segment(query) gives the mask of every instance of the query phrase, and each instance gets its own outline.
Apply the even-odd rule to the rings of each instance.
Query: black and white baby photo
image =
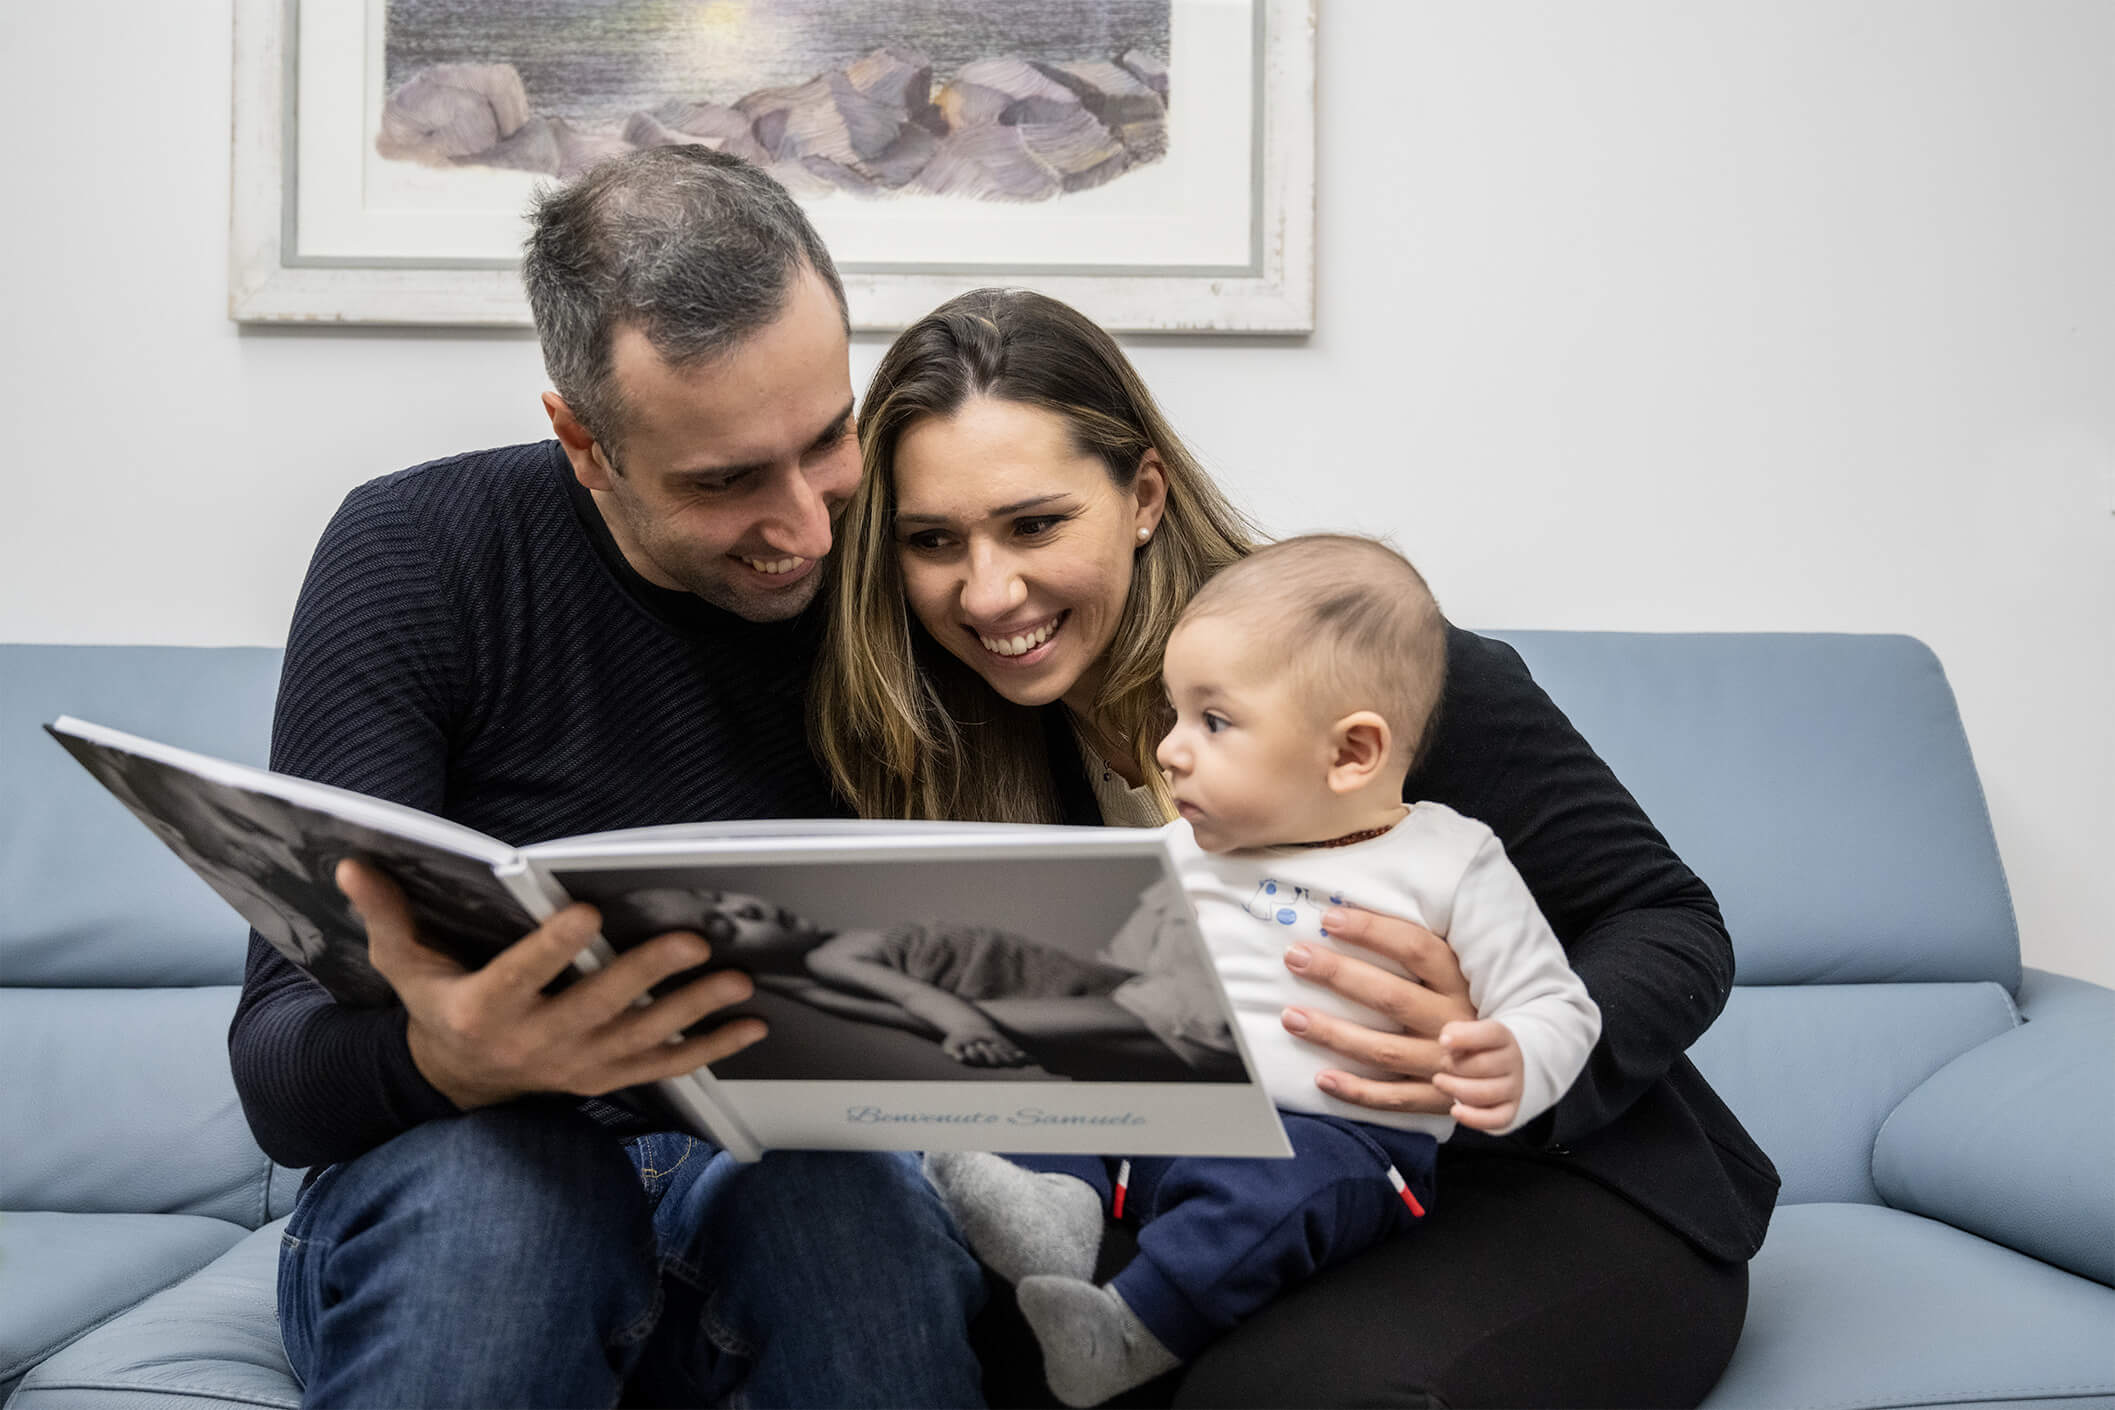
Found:
[[[567,893],[601,907],[604,935],[618,950],[673,929],[700,933],[714,948],[711,967],[740,968],[754,977],[758,993],[738,1011],[767,1019],[770,1037],[713,1067],[722,1079],[1244,1081],[1226,1012],[1181,897],[1149,860],[1052,858],[983,862],[967,900],[961,864],[900,861],[559,872]]]

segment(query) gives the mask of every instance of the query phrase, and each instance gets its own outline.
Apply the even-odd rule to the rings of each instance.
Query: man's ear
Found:
[[[1386,720],[1374,711],[1357,711],[1338,720],[1331,729],[1332,756],[1327,781],[1332,791],[1341,795],[1355,792],[1372,782],[1386,767],[1392,742],[1392,733]]]
[[[1132,489],[1135,505],[1135,529],[1145,529],[1148,537],[1158,530],[1165,509],[1167,486],[1165,466],[1157,450],[1148,449],[1142,458]]]
[[[545,391],[540,398],[551,423],[554,434],[561,444],[580,484],[590,490],[608,491],[613,470],[592,434],[581,424],[561,397],[554,391]]]

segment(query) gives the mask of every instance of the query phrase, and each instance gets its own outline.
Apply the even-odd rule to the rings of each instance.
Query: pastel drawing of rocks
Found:
[[[963,129],[940,139],[938,150],[916,179],[917,189],[933,195],[1019,201],[1047,199],[1060,193],[1063,184],[1054,171],[1028,151],[1019,128],[994,123]]]
[[[509,64],[442,64],[422,70],[388,96],[375,145],[380,156],[442,166],[489,151],[521,129],[531,118],[527,96],[518,72]]]
[[[1117,63],[1123,67],[1154,91],[1165,104],[1169,89],[1168,69],[1160,57],[1142,49],[1135,48],[1118,57]]]
[[[505,141],[472,157],[459,159],[458,164],[490,166],[550,174],[570,180],[605,158],[633,149],[635,145],[619,135],[576,128],[560,117],[533,117]]]
[[[710,103],[691,103],[678,100],[663,105],[654,111],[633,113],[622,132],[625,141],[634,147],[689,143],[726,151],[758,165],[768,165],[773,158],[754,138],[749,118],[739,110]]]
[[[439,165],[487,165],[569,177],[613,152],[674,143],[705,145],[756,162],[801,196],[840,190],[871,196],[903,191],[980,200],[1037,201],[1098,186],[1166,154],[1167,69],[1159,57],[1135,48],[1114,59],[1088,58],[1058,62],[1003,55],[972,62],[938,84],[931,60],[915,48],[891,45],[796,85],[759,89],[728,104],[678,98],[630,115],[618,130],[579,129],[559,117],[532,114],[519,74],[508,64],[440,65],[420,71],[388,96],[376,146],[382,156]]]

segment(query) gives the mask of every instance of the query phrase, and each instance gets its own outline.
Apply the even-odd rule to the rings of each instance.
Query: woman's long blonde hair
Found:
[[[1129,491],[1148,451],[1157,451],[1168,483],[1159,529],[1134,555],[1130,591],[1105,659],[1108,666],[1087,727],[1090,734],[1125,746],[1165,808],[1165,786],[1152,757],[1166,721],[1160,673],[1166,639],[1190,598],[1211,575],[1251,550],[1258,533],[1197,465],[1163,417],[1137,374],[1109,334],[1064,303],[1024,290],[984,289],[953,298],[904,332],[882,358],[864,400],[859,423],[864,475],[840,522],[827,586],[831,612],[810,697],[810,739],[841,794],[863,817],[1048,822],[1061,818],[1042,713],[1007,701],[930,637],[909,613],[893,530],[895,450],[905,430],[927,416],[949,417],[978,395],[1040,408],[1063,418],[1080,450],[1101,460],[1117,488]]]

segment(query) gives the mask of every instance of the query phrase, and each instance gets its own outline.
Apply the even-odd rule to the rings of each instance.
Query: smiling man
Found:
[[[290,628],[271,751],[273,768],[420,807],[516,844],[620,826],[835,811],[803,736],[803,694],[816,635],[811,613],[837,510],[858,484],[845,303],[831,259],[794,201],[755,168],[698,147],[664,147],[616,158],[538,204],[523,271],[553,389],[542,394],[555,439],[438,460],[359,486],[324,530]],[[311,1170],[287,1230],[278,1285],[283,1342],[312,1405],[971,1404],[979,1389],[965,1324],[982,1299],[983,1276],[907,1157],[778,1154],[747,1168],[691,1137],[653,1130],[597,1097],[706,1063],[767,1037],[756,1019],[714,1024],[711,1015],[751,993],[747,977],[723,971],[652,997],[653,986],[706,957],[702,936],[662,935],[554,996],[542,992],[596,928],[591,910],[570,908],[473,973],[424,945],[388,879],[347,862],[339,872],[399,1003],[375,1010],[340,1006],[254,934],[230,1048],[238,1088],[257,1140],[276,1160]]]

